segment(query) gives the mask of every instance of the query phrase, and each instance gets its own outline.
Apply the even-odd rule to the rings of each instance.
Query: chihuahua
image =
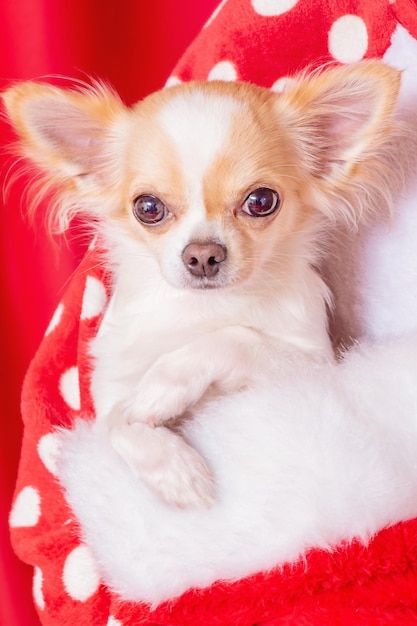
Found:
[[[98,429],[104,429],[114,448],[135,474],[168,503],[180,506],[211,504],[215,496],[214,481],[202,457],[181,435],[181,420],[189,418],[206,403],[251,386],[272,368],[289,368],[301,360],[319,364],[334,359],[327,319],[332,297],[317,268],[323,253],[326,230],[338,221],[354,228],[360,219],[390,203],[392,165],[388,150],[397,129],[394,114],[401,74],[379,61],[369,60],[351,66],[329,67],[292,78],[281,93],[241,82],[191,82],[165,88],[128,109],[111,89],[101,84],[64,89],[36,82],[17,84],[2,94],[7,114],[18,136],[17,153],[32,162],[42,175],[41,190],[55,192],[50,215],[57,229],[66,230],[73,216],[81,212],[99,234],[113,278],[112,296],[97,335],[90,344],[93,363],[92,389]]]

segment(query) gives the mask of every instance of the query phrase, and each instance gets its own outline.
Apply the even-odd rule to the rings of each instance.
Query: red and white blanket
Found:
[[[44,626],[86,625],[121,626],[144,624],[151,626],[221,625],[226,626],[282,625],[305,626],[417,625],[417,459],[415,488],[406,489],[402,509],[381,514],[379,522],[364,520],[328,546],[306,542],[306,550],[290,561],[257,558],[257,535],[249,539],[252,569],[243,558],[242,576],[231,575],[227,565],[200,565],[198,573],[187,573],[188,561],[177,558],[178,569],[164,575],[164,554],[155,558],[136,542],[140,534],[155,552],[152,533],[148,526],[155,512],[141,511],[133,534],[124,525],[116,492],[107,491],[99,480],[92,494],[87,459],[95,454],[96,442],[89,440],[88,424],[95,418],[90,391],[89,341],[97,332],[111,292],[111,276],[107,273],[103,252],[97,244],[89,250],[59,305],[26,377],[21,404],[25,428],[19,473],[10,521],[13,546],[22,560],[34,566],[34,599]],[[245,80],[278,90],[284,87],[286,78],[298,70],[330,61],[346,63],[377,56],[404,70],[400,112],[412,117],[417,104],[417,3],[410,0],[224,0],[174,70],[169,82],[203,79]],[[381,403],[400,416],[417,408],[417,392],[412,389],[415,347],[417,343],[417,263],[415,252],[417,227],[417,172],[399,200],[395,222],[391,230],[375,224],[354,241],[348,238],[340,272],[330,271],[336,294],[336,316],[346,335],[354,335],[359,341],[372,339],[377,346],[359,355],[377,374],[380,361],[392,362],[392,379],[387,380],[387,364],[381,365]],[[64,454],[62,429],[67,430],[70,453]],[[132,570],[129,556],[143,561],[143,566]],[[134,505],[124,513],[135,526]],[[147,577],[129,587],[125,578]],[[108,530],[114,528],[114,541],[108,542]],[[126,573],[121,562],[118,546],[126,561]],[[75,509],[88,512],[85,517],[75,514]],[[165,591],[159,594],[155,587],[162,584]],[[91,522],[88,508],[94,509]],[[172,530],[166,526],[168,540]],[[279,533],[279,526],[269,531]]]

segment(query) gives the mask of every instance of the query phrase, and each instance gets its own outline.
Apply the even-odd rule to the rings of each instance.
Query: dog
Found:
[[[2,94],[7,115],[18,136],[17,153],[34,164],[42,176],[40,191],[56,193],[49,212],[55,229],[66,230],[74,216],[82,213],[102,243],[113,278],[112,296],[98,333],[90,347],[93,365],[92,386],[97,428],[106,432],[113,446],[133,472],[171,506],[210,506],[216,497],[215,482],[203,458],[181,435],[181,422],[211,400],[240,392],[273,368],[278,374],[298,362],[325,363],[335,359],[327,325],[332,296],[318,270],[328,229],[341,222],[352,228],[383,205],[389,207],[393,165],[388,151],[398,129],[394,116],[401,74],[379,61],[371,60],[352,65],[329,67],[292,77],[280,93],[242,82],[190,82],[162,89],[128,109],[110,88],[100,83],[66,89],[31,81],[12,86]]]

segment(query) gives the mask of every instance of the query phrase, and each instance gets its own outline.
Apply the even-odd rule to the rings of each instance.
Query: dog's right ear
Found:
[[[298,154],[298,160],[311,175],[319,197],[317,206],[332,219],[342,217],[350,224],[356,224],[358,218],[366,217],[372,208],[380,212],[382,204],[390,207],[392,191],[402,177],[401,166],[396,152],[399,139],[404,131],[394,116],[401,82],[401,72],[378,60],[372,59],[355,64],[331,67],[298,77],[277,97],[277,110],[291,132]]]
[[[59,188],[60,199],[63,203],[59,220],[63,228],[66,224],[65,204],[73,207],[78,203],[86,202],[100,195],[100,189],[105,186],[108,188],[118,169],[118,151],[120,151],[120,130],[123,125],[122,120],[129,112],[114,92],[110,89],[100,84],[77,90],[62,89],[45,84],[32,82],[25,82],[12,87],[5,91],[2,96],[7,115],[18,137],[16,151],[20,157],[28,159],[36,165],[42,173],[45,187]]]

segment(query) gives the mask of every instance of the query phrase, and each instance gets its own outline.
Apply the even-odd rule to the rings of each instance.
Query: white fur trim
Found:
[[[417,360],[417,340],[415,336],[354,351],[341,366],[303,366],[285,377],[270,372],[265,374],[265,386],[214,403],[188,425],[186,436],[207,462],[215,478],[217,503],[210,509],[177,509],[162,502],[135,479],[101,433],[90,423],[78,422],[74,430],[62,432],[63,448],[59,472],[69,503],[80,521],[84,539],[100,564],[103,580],[125,599],[148,601],[155,604],[180,594],[191,587],[204,587],[216,580],[238,578],[297,558],[309,547],[326,547],[357,537],[365,541],[382,527],[417,516],[417,475],[415,469],[417,450]]]

